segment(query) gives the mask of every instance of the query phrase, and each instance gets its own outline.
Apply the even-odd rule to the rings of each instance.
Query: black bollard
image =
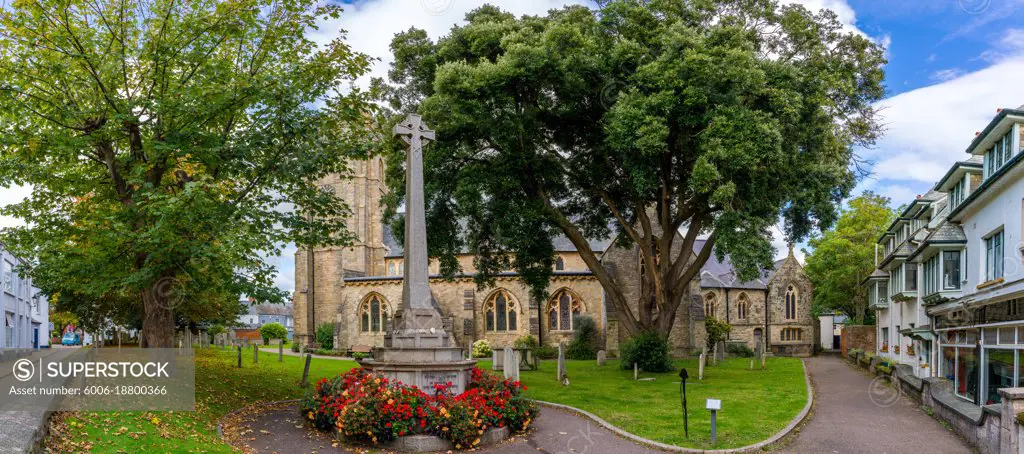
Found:
[[[688,438],[688,415],[686,393],[685,384],[688,377],[688,373],[684,367],[680,372],[679,376],[681,380],[680,385],[681,403],[684,415],[684,430],[686,438]]]
[[[305,388],[308,384],[308,377],[311,360],[312,356],[311,354],[307,354],[305,360],[305,364],[301,382],[300,386]]]

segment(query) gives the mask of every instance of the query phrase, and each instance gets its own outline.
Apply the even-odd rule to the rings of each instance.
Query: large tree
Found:
[[[50,294],[59,294],[58,308],[90,319],[139,320],[148,347],[171,347],[175,324],[234,317],[242,293],[266,302],[280,302],[287,296],[273,285],[274,270],[263,258],[278,253],[281,244],[342,244],[350,238],[342,222],[348,208],[332,194],[316,185],[316,180],[329,173],[344,173],[345,158],[363,156],[367,97],[358,91],[339,93],[336,89],[368,71],[369,57],[352,51],[340,36],[319,47],[306,36],[318,20],[339,15],[340,9],[311,0],[45,0],[9,3],[0,13],[0,166],[0,184],[32,185],[31,197],[2,211],[25,220],[25,226],[5,230],[3,243],[30,260],[33,281]]]
[[[811,249],[806,259],[805,269],[815,289],[813,303],[816,310],[838,311],[850,317],[857,323],[863,323],[872,318],[866,314],[867,302],[866,288],[860,283],[875,270],[876,241],[896,218],[897,214],[890,206],[889,198],[866,191],[859,196],[850,200],[847,208],[843,210],[834,228],[810,239],[808,243]]]
[[[833,12],[812,13],[799,6],[779,6],[774,0],[615,0],[594,9],[575,6],[552,11],[545,17],[516,17],[489,5],[468,13],[465,22],[434,43],[422,30],[408,30],[393,39],[392,105],[396,111],[419,111],[439,137],[426,151],[431,254],[441,256],[445,271],[453,273],[458,264],[445,259],[465,247],[479,255],[476,264],[483,282],[505,269],[516,268],[542,299],[553,266],[552,236],[566,234],[603,287],[623,326],[630,334],[648,328],[667,336],[692,278],[712,253],[729,254],[744,278],[752,278],[772,260],[771,231],[781,218],[792,241],[835,222],[838,204],[855,185],[853,146],[873,143],[879,131],[874,105],[883,95],[883,50],[867,38],[843,31]],[[623,245],[638,244],[646,266],[644,294],[629,302],[586,240],[610,235]],[[707,244],[697,255],[691,252],[698,235],[707,235]],[[400,169],[393,169],[392,188],[400,189]],[[391,205],[397,207],[402,190],[392,191]],[[682,250],[656,259],[659,251]]]

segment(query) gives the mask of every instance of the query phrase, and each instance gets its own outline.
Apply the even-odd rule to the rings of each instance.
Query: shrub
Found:
[[[287,329],[282,324],[274,322],[276,323],[269,323],[264,325],[259,328],[259,332],[264,341],[264,345],[269,345],[270,340],[277,339],[284,341],[287,337]]]
[[[539,358],[544,359],[555,359],[558,355],[558,351],[556,347],[548,345],[539,345],[535,351],[535,355]]]
[[[431,395],[421,390],[368,373],[359,367],[331,379],[321,379],[313,390],[300,401],[300,410],[303,417],[319,430],[328,431],[335,428],[347,438],[357,441],[376,443],[388,441],[401,436],[417,434],[435,435],[451,441],[457,449],[468,449],[476,446],[483,431],[491,427],[506,427],[518,431],[525,430],[537,414],[535,403],[520,396],[524,388],[519,383],[503,379],[474,367],[466,392],[457,396],[451,396],[449,385],[436,385]]]
[[[472,344],[472,356],[475,358],[481,358],[488,357],[492,355],[492,349],[490,343],[484,339],[480,339]]]
[[[207,330],[207,334],[212,338],[218,335],[222,334],[226,332],[226,328],[220,324],[214,324]]]
[[[732,354],[741,357],[748,358],[754,356],[754,351],[750,347],[745,344],[735,343],[727,343],[726,346],[726,353]]]
[[[328,350],[332,350],[334,347],[334,338],[335,324],[329,322],[318,325],[315,333],[316,341],[320,348]]]
[[[719,341],[724,341],[731,330],[731,325],[723,321],[713,317],[706,317],[705,324],[707,335],[707,348],[709,353]]]
[[[371,353],[361,352],[353,352],[352,354],[352,358],[358,360],[366,359],[367,358],[371,357]]]
[[[674,370],[669,354],[669,343],[654,331],[644,331],[639,334],[629,338],[619,346],[621,358],[620,365],[624,369],[632,369],[635,362],[641,370],[648,372],[666,372]]]
[[[592,318],[587,316],[575,316],[573,321],[574,323],[574,335],[572,340],[567,347],[565,355],[567,359],[576,360],[581,360],[596,359],[596,353],[598,342],[598,333],[596,324]]]
[[[292,352],[297,353],[300,351],[300,346],[298,342],[296,341],[291,344],[291,348]]]
[[[513,343],[513,347],[517,349],[528,349],[534,351],[539,347],[537,340],[531,335],[526,335],[519,338]]]

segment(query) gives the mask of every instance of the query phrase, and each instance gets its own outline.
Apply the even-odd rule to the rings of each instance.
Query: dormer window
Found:
[[[1019,124],[1014,124],[1010,131],[995,141],[992,147],[984,155],[984,160],[985,178],[989,178],[997,172],[1015,156],[1020,149],[1020,142],[1019,138],[1020,130]]]
[[[966,174],[957,184],[950,189],[949,195],[950,205],[954,207],[958,206],[966,198],[967,190],[967,181],[968,177]]]

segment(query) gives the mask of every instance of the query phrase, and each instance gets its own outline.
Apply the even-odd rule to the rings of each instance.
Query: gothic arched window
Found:
[[[497,290],[487,301],[484,307],[486,331],[492,332],[497,331],[517,331],[517,315],[515,302],[505,290]]]
[[[737,319],[746,319],[749,305],[748,299],[746,293],[741,293],[738,298],[737,305]]]
[[[705,296],[704,306],[705,312],[705,316],[709,318],[716,317],[717,311],[717,294],[710,292]]]
[[[387,303],[379,294],[370,294],[360,306],[359,312],[360,322],[360,331],[364,333],[379,333],[385,331],[389,312]]]
[[[548,310],[549,330],[570,331],[574,329],[573,317],[581,314],[583,306],[581,300],[574,294],[566,289],[562,289],[555,294],[548,303]]]
[[[793,320],[797,318],[797,301],[798,295],[797,291],[793,285],[789,285],[785,295],[785,318],[789,320]]]

